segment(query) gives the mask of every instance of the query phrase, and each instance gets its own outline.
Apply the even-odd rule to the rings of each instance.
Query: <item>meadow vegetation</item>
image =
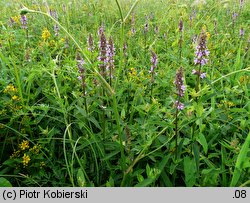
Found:
[[[195,0],[78,0],[57,1],[19,0],[1,0],[0,37],[0,186],[140,186],[163,187],[184,186],[250,186],[250,102],[249,98],[250,78],[249,50],[250,46],[250,0],[199,1]]]

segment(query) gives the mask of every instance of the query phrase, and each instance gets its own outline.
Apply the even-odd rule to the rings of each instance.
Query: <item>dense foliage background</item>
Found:
[[[59,1],[17,0],[12,1],[2,0],[0,4],[1,9],[0,26],[0,186],[177,186],[250,186],[250,102],[249,98],[250,78],[249,56],[250,38],[250,1],[226,1],[158,0],[154,1],[76,0]],[[203,64],[194,60],[205,56]]]

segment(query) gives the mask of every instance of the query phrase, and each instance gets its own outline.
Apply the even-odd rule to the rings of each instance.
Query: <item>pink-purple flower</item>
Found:
[[[244,36],[244,32],[245,33],[243,28],[241,26],[240,31],[240,37],[242,38]]]
[[[179,110],[183,110],[184,108],[184,104],[177,100],[175,103],[176,108]]]
[[[177,97],[178,95],[177,99],[175,103],[176,108],[179,110],[183,110],[184,108],[184,104],[180,102],[182,96],[183,97],[186,90],[186,86],[184,84],[183,70],[182,67],[180,67],[176,74],[176,77],[174,83],[176,85],[177,93]]]
[[[85,75],[86,70],[84,66],[85,64],[85,62],[82,57],[78,54],[77,53],[76,62],[77,60],[78,73],[79,73],[78,77],[77,77],[79,81],[80,81],[84,92],[83,91],[84,96],[86,95],[85,88],[86,88]]]
[[[151,73],[151,80],[152,84],[154,81],[155,69],[157,66],[158,60],[157,56],[155,52],[151,50],[151,67],[149,73]]]
[[[21,27],[24,29],[28,29],[27,23],[28,24],[26,15],[21,15],[20,21],[21,23]]]
[[[50,10],[50,16],[53,17],[57,22],[58,20],[58,15],[56,11]],[[56,36],[60,35],[59,34],[60,28],[57,23],[56,25],[55,23],[54,28],[55,37]]]
[[[151,65],[152,63],[151,67],[150,72],[153,72],[157,65],[158,61],[158,60],[157,56],[155,52],[151,51]]]
[[[88,50],[91,52],[93,52],[95,47],[94,46],[94,42],[93,38],[91,34],[89,34],[87,41],[88,46]]]
[[[200,37],[199,38],[198,43],[196,47],[196,49],[194,61],[195,65],[200,65],[202,66],[207,64],[208,62],[208,58],[206,57],[208,57],[210,53],[207,48],[207,44],[206,37],[207,37],[205,32],[204,29],[201,33]]]
[[[183,28],[184,28],[183,24],[183,20],[181,19],[180,18],[179,25],[179,32],[183,32]]]
[[[135,26],[135,13],[132,14],[131,25],[131,31],[133,35],[136,33]]]
[[[192,70],[192,74],[197,75],[199,75],[201,79],[207,78],[206,77],[206,72],[202,72],[204,73],[198,71],[194,69]]]
[[[107,65],[106,63],[106,68],[109,72],[110,79],[111,78],[113,77],[112,72],[112,71],[114,68],[114,62],[115,50],[114,43],[112,37],[110,37],[106,46],[107,46],[106,49],[106,59]]]
[[[103,27],[100,27],[98,32],[99,36],[99,43],[98,41],[99,47],[99,54],[98,59],[100,62],[99,66],[100,70],[100,74],[104,77],[106,76],[106,72],[107,58],[107,42],[106,37],[103,30]]]

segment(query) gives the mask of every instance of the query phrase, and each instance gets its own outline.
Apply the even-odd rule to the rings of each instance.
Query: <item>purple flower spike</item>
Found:
[[[233,12],[232,16],[233,20],[236,20],[237,16],[238,18],[238,13],[234,12]]]
[[[158,60],[157,56],[155,52],[151,51],[151,65],[152,63],[149,73],[151,73],[151,81],[153,84],[154,81],[155,69],[157,66]]]
[[[152,67],[156,68],[156,66],[158,62],[157,56],[155,52],[151,51],[151,59]]]
[[[106,51],[106,58],[107,64],[106,68],[109,72],[110,79],[111,78],[113,77],[112,72],[112,71],[114,68],[114,63],[115,49],[113,40],[110,36],[107,46]]]
[[[21,24],[23,26],[20,26],[24,29],[28,29],[27,23],[28,24],[26,15],[21,15],[21,20],[20,18]]]
[[[132,27],[131,31],[134,36],[136,32],[136,31],[134,27]]]
[[[99,45],[99,54],[98,59],[100,62],[99,66],[100,70],[100,74],[104,77],[106,76],[107,57],[107,42],[106,37],[103,30],[103,26],[101,27],[100,27],[98,32],[99,34],[99,38],[100,38],[98,43]]]
[[[145,22],[146,20],[144,27],[144,34],[147,34],[149,30],[149,26],[148,21],[149,17],[147,16],[145,16]]]
[[[178,98],[180,99],[180,97],[183,97],[186,89],[186,86],[184,84],[183,71],[182,67],[177,71],[176,76],[174,83],[176,86]]]
[[[206,73],[205,72],[200,74],[200,78],[202,79],[206,78]]]
[[[123,52],[125,57],[127,57],[128,56],[127,49],[128,48],[126,42],[124,42],[123,47]]]
[[[202,79],[206,78],[206,72],[202,73],[194,69],[192,70],[192,74],[200,76],[201,80]]]
[[[165,32],[163,35],[164,40],[167,40],[167,34]]]
[[[93,38],[91,34],[90,33],[87,40],[88,46],[88,50],[91,52],[93,52],[95,47],[94,48],[94,43]]]
[[[245,33],[243,28],[241,26],[240,31],[240,37],[242,38],[244,36],[244,32]]]
[[[135,13],[132,14],[131,25],[131,29],[132,35],[135,35],[136,32],[135,27]]]
[[[60,35],[59,34],[60,29],[58,25],[56,23],[54,26],[55,37],[56,36]]]
[[[180,19],[179,24],[179,32],[183,32],[183,28],[184,28],[182,19]]]
[[[159,27],[156,25],[154,30],[155,34],[158,34],[159,32]]]
[[[243,8],[244,0],[240,0],[240,9],[242,9]]]
[[[177,100],[175,103],[176,108],[179,110],[183,110],[184,108],[184,104]]]
[[[148,31],[148,23],[146,23],[144,27],[144,33],[146,34]]]
[[[57,12],[50,9],[50,11],[49,12],[51,17],[53,17],[57,22],[58,20],[58,16]],[[56,25],[55,23],[54,28],[55,37],[56,36],[60,35],[59,34],[60,28],[57,23]]]
[[[78,78],[78,79],[81,83],[83,91],[83,95],[85,96],[86,95],[85,88],[86,88],[85,75],[86,70],[84,66],[85,62],[82,57],[78,54],[77,53],[76,62],[77,60],[77,65],[79,74],[77,78]]]
[[[79,76],[77,77],[79,81],[82,81],[83,80],[82,76]]]
[[[206,37],[207,37],[205,32],[204,29],[201,33],[198,43],[198,45],[197,45],[195,54],[194,63],[196,65],[200,65],[202,66],[207,64],[208,63],[208,59],[205,57],[208,57],[210,53],[207,49],[206,41]]]
[[[100,37],[103,32],[104,34],[104,25],[103,25],[99,27],[98,32],[98,36]]]

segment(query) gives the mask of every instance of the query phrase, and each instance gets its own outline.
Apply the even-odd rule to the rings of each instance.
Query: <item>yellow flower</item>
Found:
[[[29,141],[25,140],[24,139],[20,145],[19,143],[19,148],[22,150],[28,149],[29,147]]]
[[[207,40],[209,40],[211,35],[210,34],[209,32],[206,32]]]
[[[12,100],[19,100],[19,97],[15,95],[13,97],[12,95]]]
[[[239,80],[241,85],[243,83],[248,83],[250,79],[250,77],[245,75],[243,76],[241,76]]]
[[[12,16],[14,17],[10,17],[12,18],[14,22],[19,24],[20,22],[20,16]]]
[[[36,145],[28,151],[32,152],[30,153],[38,154],[41,147],[42,146]]]
[[[13,154],[9,157],[12,159],[20,156],[20,150],[16,150],[18,151],[14,150]]]
[[[128,36],[131,37],[133,33],[132,32],[130,29],[128,32]]]
[[[129,74],[130,78],[132,76],[136,76],[137,74],[137,72],[135,68],[130,68]]]
[[[55,41],[54,40],[50,40],[48,45],[51,47],[54,47],[55,45]]]
[[[44,28],[42,32],[42,37],[45,42],[51,35],[47,28]]]
[[[202,28],[202,30],[206,31],[206,25],[203,25]]]
[[[66,39],[62,38],[61,37],[60,42],[64,43],[62,42],[65,42],[65,40]]]
[[[15,88],[13,84],[9,84],[4,90],[3,92],[6,93],[13,93],[17,92],[17,89]]]
[[[22,160],[24,167],[26,167],[30,161],[31,160],[29,155],[25,155],[27,154],[25,152],[22,158],[23,158],[23,162]]]
[[[20,110],[21,108],[22,110],[22,106],[15,105],[14,107],[13,105],[13,109],[16,111]]]

